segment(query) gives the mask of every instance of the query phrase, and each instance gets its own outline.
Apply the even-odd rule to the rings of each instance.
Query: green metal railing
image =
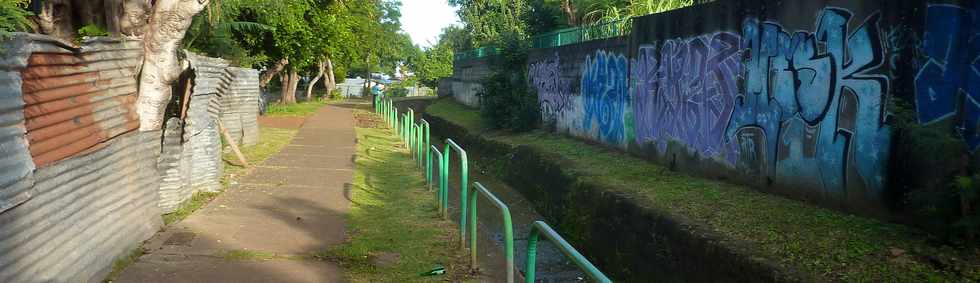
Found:
[[[439,171],[438,172],[440,179],[433,182],[438,182],[437,193],[437,206],[439,214],[441,214],[443,218],[448,220],[448,209],[447,186],[445,182],[443,182],[441,177],[443,173],[444,164],[443,160],[444,160],[443,154],[437,149],[435,145],[431,145],[430,155],[435,155],[435,159],[429,159],[437,162]],[[429,184],[431,189],[433,181],[432,179]]]
[[[460,192],[461,197],[460,198],[460,247],[464,248],[465,244],[467,201],[468,165],[468,160],[466,151],[451,139],[447,138],[445,143],[445,147],[443,151],[444,157],[443,180],[447,185],[447,194],[448,192],[449,163],[451,160],[451,149],[456,150],[460,157],[460,169],[461,173]]]
[[[543,235],[558,247],[566,257],[570,259],[595,282],[613,282],[608,278],[590,262],[548,225],[542,221],[535,221],[532,225],[528,238],[527,257],[525,272],[525,283],[534,283],[536,278],[536,264],[537,246],[540,235]]]
[[[483,195],[487,199],[500,210],[504,234],[507,283],[514,283],[514,248],[513,227],[511,215],[508,206],[501,201],[479,182],[474,182],[474,186],[473,191],[470,197],[470,210],[468,213],[470,216],[470,236],[471,268],[476,271],[477,267],[477,200],[479,195]]]
[[[459,51],[455,52],[454,57],[454,61],[473,59],[486,57],[499,54],[499,49],[495,47],[490,46],[487,46],[465,51]]]
[[[430,127],[428,122],[424,119],[420,119],[420,126],[419,149],[418,156],[419,154],[418,162],[420,168],[426,168],[427,179],[431,178],[430,176],[431,172],[428,168],[429,164],[429,157],[428,153],[430,142]],[[422,158],[424,155],[425,159]]]
[[[596,40],[628,35],[632,28],[632,19],[610,21],[587,26],[562,29],[534,36],[530,39],[532,48],[548,48]]]
[[[423,172],[430,190],[434,184],[438,184],[436,201],[438,211],[444,219],[448,219],[449,200],[448,202],[451,150],[460,155],[460,216],[459,220],[460,238],[460,249],[466,249],[466,232],[470,235],[470,247],[471,267],[476,269],[478,265],[477,256],[478,224],[478,198],[482,195],[499,210],[503,223],[504,245],[507,268],[507,282],[514,282],[515,276],[513,223],[508,206],[479,182],[474,182],[472,188],[468,188],[468,159],[466,151],[450,138],[446,138],[444,148],[441,152],[435,145],[430,144],[430,124],[422,118],[419,123],[414,123],[414,111],[410,108],[402,114],[391,100],[381,97],[375,97],[375,112],[382,117],[385,122],[405,143],[410,155],[416,160],[417,166]],[[528,236],[527,259],[525,274],[526,282],[534,282],[536,278],[536,261],[538,242],[541,235],[554,243],[558,248],[593,280],[597,282],[612,282],[607,277],[578,252],[547,224],[541,221],[535,221]],[[439,173],[436,177],[434,170]]]

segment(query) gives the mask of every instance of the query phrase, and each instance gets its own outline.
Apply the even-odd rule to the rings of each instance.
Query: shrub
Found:
[[[528,41],[516,34],[504,37],[499,56],[490,58],[490,67],[494,73],[483,81],[482,88],[477,94],[480,98],[481,107],[479,112],[489,128],[509,130],[519,132],[534,129],[538,124],[540,117],[536,91],[529,86],[527,80],[527,52],[529,48]],[[515,70],[514,66],[521,66]]]

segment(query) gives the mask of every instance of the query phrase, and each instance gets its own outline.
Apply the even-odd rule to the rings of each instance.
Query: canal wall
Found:
[[[751,1],[718,1],[632,19],[632,29],[627,36],[531,50],[528,59],[528,82],[537,92],[543,128],[630,152],[676,170],[748,185],[760,190],[850,212],[889,218],[904,205],[908,192],[919,189],[945,190],[952,176],[977,160],[974,150],[980,145],[980,79],[978,72],[980,7],[971,1]],[[456,62],[453,81],[466,82],[450,92],[457,100],[474,107],[470,94],[480,90],[475,70],[489,69],[487,57]],[[937,135],[949,137],[939,141],[931,138]]]

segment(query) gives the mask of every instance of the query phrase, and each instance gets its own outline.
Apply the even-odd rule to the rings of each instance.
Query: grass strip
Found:
[[[268,105],[266,115],[270,117],[308,117],[312,115],[323,106],[327,104],[327,101],[316,100],[311,101],[288,104],[276,103]]]
[[[347,224],[349,240],[344,244],[331,250],[320,256],[332,258],[342,265],[350,282],[458,282],[465,278],[466,266],[453,243],[455,232],[453,224],[437,217],[434,194],[425,188],[424,179],[398,138],[388,129],[357,127],[356,131],[358,140],[356,166],[353,185],[349,188],[352,204]],[[424,277],[419,275],[440,265],[446,267],[447,273],[439,276]],[[359,119],[380,119],[372,113],[358,110],[354,114]],[[381,124],[377,123],[358,123],[363,124]]]

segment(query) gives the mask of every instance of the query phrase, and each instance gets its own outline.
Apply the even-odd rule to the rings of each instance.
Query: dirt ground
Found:
[[[305,118],[301,117],[280,117],[258,116],[258,122],[261,128],[262,127],[279,128],[298,129],[304,124]]]

